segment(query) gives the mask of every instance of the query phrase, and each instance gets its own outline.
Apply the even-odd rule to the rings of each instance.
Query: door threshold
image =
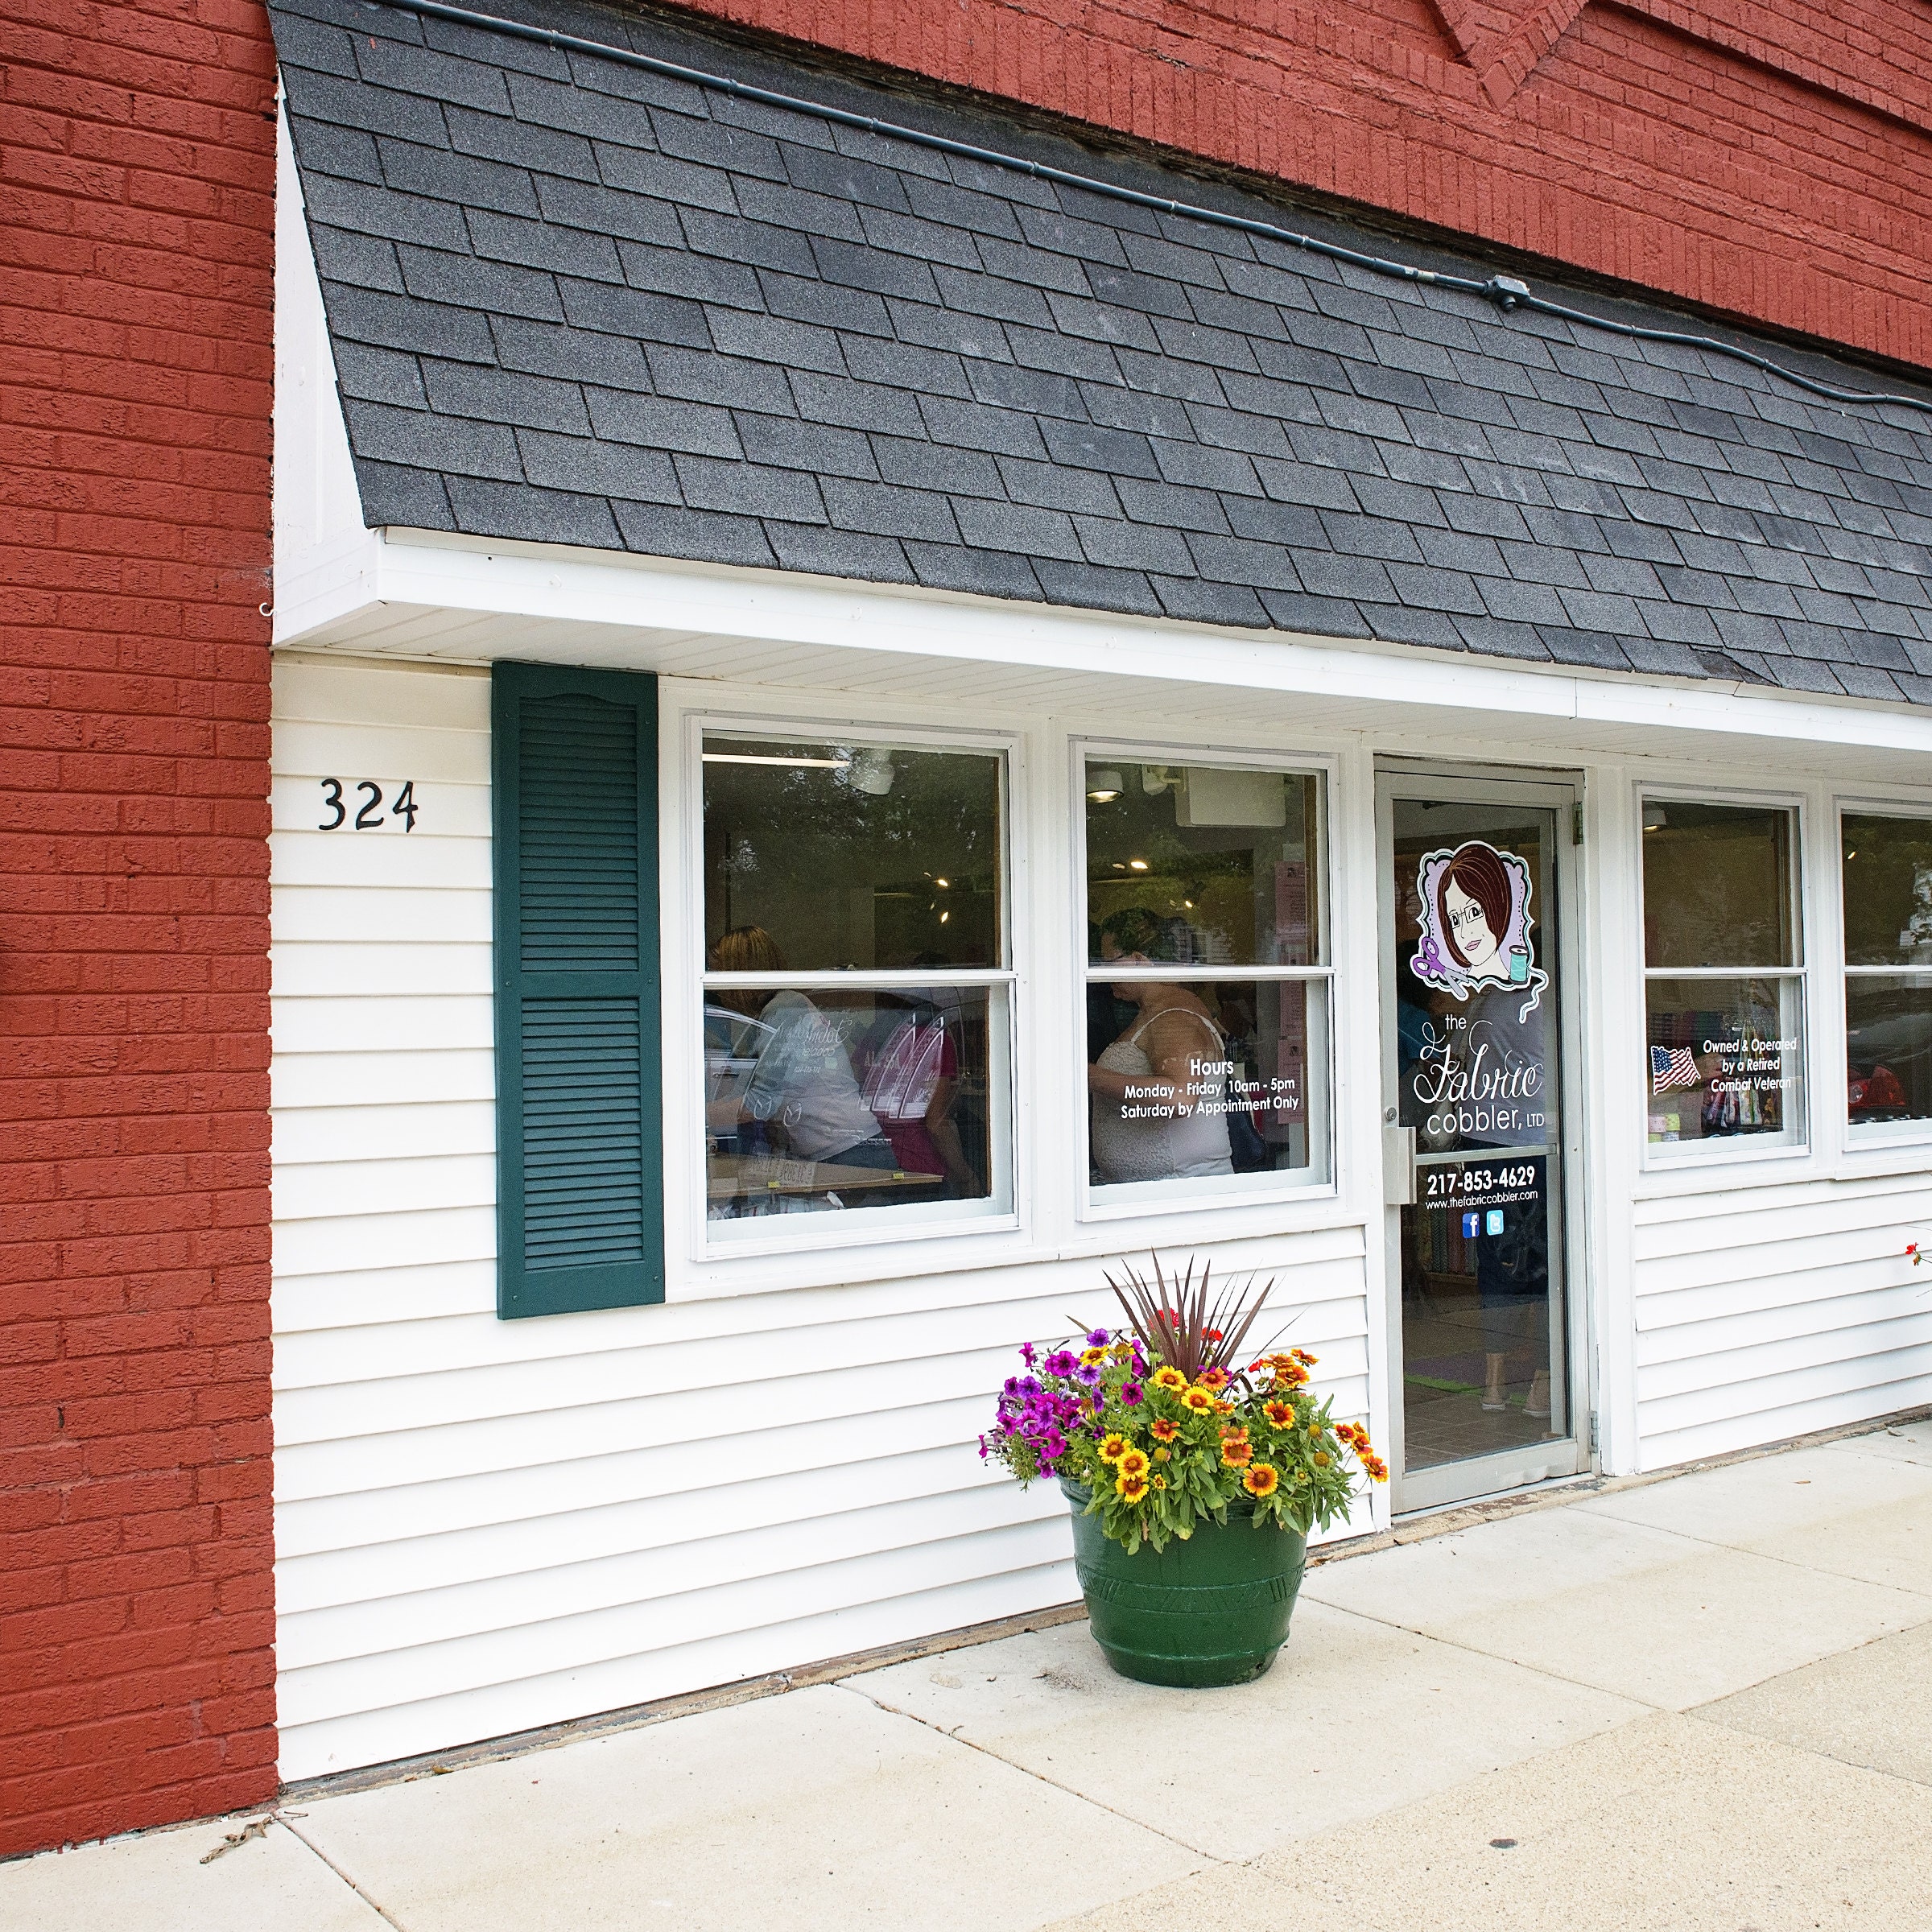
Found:
[[[1553,1496],[1571,1489],[1595,1488],[1604,1480],[1598,1472],[1586,1469],[1566,1476],[1545,1477],[1439,1504],[1424,1505],[1393,1513],[1391,1518],[1392,1528],[1399,1532],[1403,1527],[1459,1512],[1479,1512],[1485,1517],[1537,1497]]]

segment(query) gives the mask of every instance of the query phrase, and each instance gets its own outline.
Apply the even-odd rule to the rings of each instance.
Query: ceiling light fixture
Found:
[[[1089,769],[1088,796],[1090,801],[1099,803],[1109,803],[1118,798],[1125,786],[1120,770],[1113,768]]]
[[[846,770],[852,762],[844,758],[733,753],[707,751],[702,754],[703,762],[753,766]]]

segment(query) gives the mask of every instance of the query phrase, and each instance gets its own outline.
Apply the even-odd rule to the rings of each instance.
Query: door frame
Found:
[[[1414,1475],[1405,1474],[1406,1426],[1400,1216],[1388,1167],[1395,1154],[1384,1142],[1381,1195],[1389,1403],[1388,1427],[1393,1510],[1397,1515],[1439,1508],[1591,1471],[1596,1463],[1592,1275],[1589,1263],[1585,1123],[1588,1109],[1581,992],[1581,842],[1585,792],[1583,774],[1406,757],[1377,758],[1374,772],[1378,1048],[1377,1120],[1387,1123],[1395,1090],[1397,993],[1389,941],[1396,910],[1392,808],[1397,797],[1551,809],[1555,827],[1552,854],[1555,905],[1539,918],[1558,1017],[1560,1195],[1557,1202],[1567,1344],[1569,1437],[1436,1466]]]

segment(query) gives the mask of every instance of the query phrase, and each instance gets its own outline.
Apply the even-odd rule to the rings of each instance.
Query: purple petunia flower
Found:
[[[1063,1377],[1071,1376],[1077,1365],[1077,1358],[1071,1351],[1059,1350],[1048,1356],[1042,1366],[1044,1373],[1051,1376]]]
[[[1140,1384],[1132,1381],[1126,1381],[1121,1385],[1120,1392],[1121,1398],[1124,1404],[1129,1406],[1137,1405],[1142,1401],[1144,1391]]]
[[[1088,1347],[1102,1348],[1109,1345],[1112,1339],[1110,1332],[1104,1328],[1097,1328],[1087,1335],[1086,1340]]]

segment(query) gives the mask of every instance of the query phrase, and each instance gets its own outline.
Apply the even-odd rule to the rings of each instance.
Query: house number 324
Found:
[[[407,833],[412,831],[418,808],[413,796],[413,781],[406,781],[389,805],[387,819],[383,812],[383,791],[376,782],[365,780],[353,782],[353,792],[363,796],[363,801],[353,812],[345,795],[345,781],[327,777],[320,781],[324,808],[332,815],[319,822],[318,829],[328,832],[347,827],[357,830],[382,828],[386,823],[400,820]]]

